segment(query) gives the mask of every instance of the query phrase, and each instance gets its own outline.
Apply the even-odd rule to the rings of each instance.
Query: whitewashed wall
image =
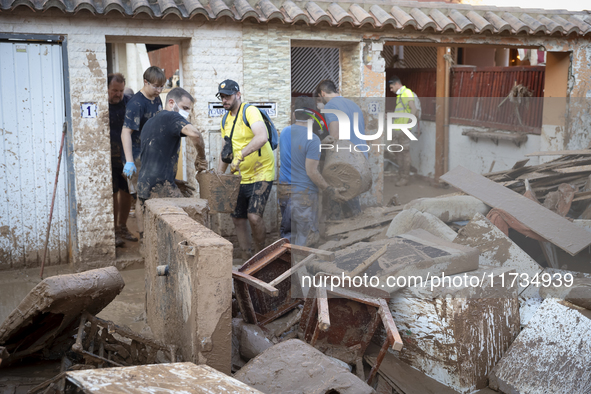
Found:
[[[516,162],[525,158],[525,154],[540,151],[540,143],[541,139],[540,135],[529,134],[527,142],[518,147],[511,141],[499,141],[497,146],[492,140],[481,138],[476,142],[461,133],[467,129],[479,129],[472,126],[464,126],[452,124],[449,130],[450,139],[449,146],[449,170],[461,165],[477,173],[485,173],[489,172],[492,162],[495,161],[493,171],[510,169]],[[418,140],[411,142],[411,150],[412,164],[418,171],[419,175],[433,177],[435,166],[435,122],[422,121],[421,126],[422,133]],[[531,157],[528,165],[538,164],[538,157]]]

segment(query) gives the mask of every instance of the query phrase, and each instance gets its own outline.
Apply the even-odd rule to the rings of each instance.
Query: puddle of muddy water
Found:
[[[139,333],[146,327],[145,316],[145,279],[144,275],[145,271],[142,267],[142,269],[127,270],[119,271],[125,283],[125,286],[120,294],[102,311],[97,316],[103,319],[112,321],[118,325],[124,325]]]
[[[112,321],[119,325],[125,325],[139,333],[145,326],[145,288],[144,269],[125,270],[120,271],[125,283],[123,290],[97,317]],[[41,280],[38,275],[38,267],[24,270],[0,272],[0,323],[4,321],[9,315]],[[47,267],[45,277],[76,272],[68,266]]]

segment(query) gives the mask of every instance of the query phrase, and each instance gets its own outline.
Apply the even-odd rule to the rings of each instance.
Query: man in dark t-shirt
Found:
[[[132,241],[138,241],[127,229],[127,221],[129,214],[132,198],[129,192],[127,181],[123,175],[121,132],[124,120],[126,108],[126,104],[129,99],[123,95],[125,87],[125,79],[123,75],[118,73],[108,75],[108,91],[109,113],[112,177],[114,217],[116,240],[116,247],[124,246],[124,239]]]
[[[141,147],[141,132],[146,122],[157,113],[162,110],[162,103],[159,96],[166,81],[165,75],[159,67],[152,66],[145,71],[143,76],[144,80],[144,87],[130,99],[127,105],[124,123],[121,136],[125,163],[124,170],[124,174],[131,179],[133,188],[137,188],[137,176],[141,163],[139,159]],[[131,193],[136,193],[133,189]]]
[[[191,140],[197,151],[197,157],[195,162],[196,172],[207,170],[207,162],[205,156],[204,142],[201,133],[187,119],[194,103],[193,97],[185,90],[181,88],[174,88],[168,93],[164,110],[154,116],[146,122],[141,134],[141,152],[140,157],[142,165],[140,169],[137,188],[139,207],[136,211],[138,218],[138,224],[142,226],[143,204],[146,199],[157,197],[183,197],[175,183],[175,165],[178,159],[181,138],[187,136]],[[141,226],[140,233],[144,230]]]

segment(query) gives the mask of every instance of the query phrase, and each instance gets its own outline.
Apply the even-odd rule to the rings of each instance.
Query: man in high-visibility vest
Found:
[[[395,113],[409,113],[417,117],[418,122],[420,119],[420,107],[415,100],[416,96],[413,92],[402,84],[399,77],[393,76],[388,82],[390,91],[396,94],[396,102]],[[393,134],[393,143],[402,145],[403,151],[395,153],[399,169],[399,178],[395,185],[398,186],[404,186],[409,183],[411,162],[410,149],[410,139],[406,136],[402,130],[395,130]],[[400,124],[409,123],[409,118],[396,118],[393,123]],[[419,124],[410,130],[418,137]]]

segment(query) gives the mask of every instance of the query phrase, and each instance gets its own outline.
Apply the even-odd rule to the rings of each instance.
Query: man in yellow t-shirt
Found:
[[[388,82],[390,91],[396,93],[396,102],[395,113],[410,113],[416,117],[419,122],[420,115],[415,100],[415,96],[412,91],[402,84],[399,77],[393,76]],[[406,136],[402,130],[396,129],[393,134],[393,143],[402,145],[403,150],[394,154],[399,167],[399,178],[395,186],[404,186],[408,184],[410,176],[411,159],[410,152],[410,139]],[[404,124],[409,123],[409,119],[405,118],[396,118],[394,121],[395,124]],[[419,124],[410,130],[417,135]]]
[[[244,258],[249,258],[252,254],[251,247],[247,231],[247,220],[250,224],[256,253],[264,247],[266,230],[263,219],[263,214],[271,189],[275,174],[275,162],[272,148],[268,140],[268,132],[259,109],[254,106],[248,106],[245,110],[242,102],[238,84],[231,80],[224,80],[218,87],[218,98],[222,101],[224,109],[228,111],[225,122],[222,118],[221,127],[222,138],[229,137],[232,145],[233,158],[230,168],[232,173],[240,172],[242,179],[236,207],[231,215],[236,229],[238,239]],[[224,163],[220,158],[218,172],[225,173],[229,163]],[[248,126],[244,121],[245,114]]]

